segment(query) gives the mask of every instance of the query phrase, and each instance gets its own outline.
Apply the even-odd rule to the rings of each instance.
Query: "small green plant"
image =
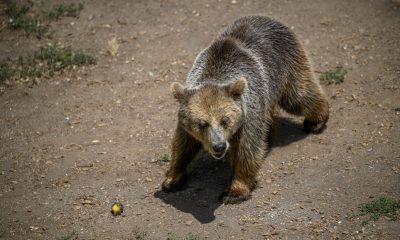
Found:
[[[26,5],[18,5],[15,1],[7,0],[6,3],[5,12],[8,18],[8,28],[15,30],[19,29],[23,29],[27,35],[34,34],[38,38],[47,37],[52,36],[48,29],[48,25],[43,23],[43,22],[36,18],[28,15],[27,14],[30,9],[30,7]]]
[[[147,237],[147,233],[143,231],[139,230],[140,229],[136,227],[133,232],[134,238],[134,240],[145,240]]]
[[[10,64],[4,63],[2,64],[0,64],[0,84],[4,82],[6,80],[12,77],[13,76],[15,71],[8,65]]]
[[[13,0],[7,0],[6,3],[5,12],[8,18],[8,27],[14,30],[23,29],[27,35],[34,34],[38,39],[45,37],[51,38],[52,34],[49,30],[49,25],[51,21],[56,21],[63,17],[73,17],[78,18],[80,13],[83,8],[83,3],[75,4],[76,3],[66,4],[59,4],[54,7],[49,13],[41,17],[28,15],[29,10],[30,12],[31,7],[27,5],[19,5]]]
[[[169,232],[167,238],[167,240],[201,240],[201,238],[197,235],[190,232],[185,236],[183,238],[176,235],[176,234]]]
[[[200,240],[202,239],[198,236],[190,232],[189,231],[188,235],[183,238],[183,240]]]
[[[371,219],[363,221],[363,225],[367,224],[372,220],[376,221],[377,220],[383,215],[388,217],[392,220],[396,220],[397,218],[396,213],[397,209],[400,209],[400,200],[396,200],[392,198],[384,197],[380,197],[380,198],[369,203],[364,204],[359,207],[360,211],[359,217],[360,216],[369,215]]]
[[[190,232],[185,236],[183,238],[176,235],[170,232],[169,232],[166,239],[169,240],[201,240],[201,238],[195,234],[194,234]],[[141,230],[137,227],[135,227],[133,233],[133,240],[144,240],[149,239],[148,236],[148,234],[144,231]]]
[[[50,45],[42,48],[33,54],[33,61],[37,66],[40,62],[43,67],[43,72],[48,72],[51,77],[55,72],[57,72],[69,67],[85,65],[96,64],[96,59],[92,56],[85,54],[79,50],[74,52],[71,48],[67,47],[68,48],[61,48],[54,46]]]
[[[65,236],[63,236],[57,239],[60,240],[77,240],[78,238],[78,234],[75,230],[73,231],[69,234]]]
[[[161,156],[160,161],[164,163],[167,163],[171,161],[171,157],[167,154],[165,154]]]
[[[34,52],[33,54],[25,57],[20,56],[17,62],[11,63],[4,63],[0,65],[0,82],[3,82],[8,79],[15,78],[25,79],[46,76],[53,76],[55,73],[75,66],[90,65],[96,64],[96,58],[90,55],[86,54],[80,50],[74,51],[68,47],[64,47],[64,48],[51,45],[47,45]]]
[[[6,5],[5,12],[8,17],[17,18],[19,18],[23,16],[29,11],[30,7],[25,5],[17,5],[16,1],[8,0],[6,1]]]
[[[59,4],[54,7],[47,15],[47,18],[50,20],[56,21],[60,19],[62,17],[73,17],[78,18],[80,13],[83,9],[83,3],[75,4],[76,3],[73,3],[69,4]]]
[[[339,84],[344,82],[344,78],[347,72],[343,67],[339,66],[334,69],[336,70],[330,71],[322,72],[320,76],[320,81],[323,83],[328,85],[333,83],[338,84]]]

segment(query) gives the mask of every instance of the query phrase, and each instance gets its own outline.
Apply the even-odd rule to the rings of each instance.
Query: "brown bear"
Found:
[[[304,116],[304,130],[308,132],[319,133],[325,128],[329,115],[329,108],[326,96],[314,76],[310,63],[302,46],[292,31],[282,24],[267,17],[259,16],[251,16],[238,19],[230,26],[208,47],[199,53],[188,75],[185,86],[175,82],[171,85],[172,93],[179,103],[178,122],[172,143],[172,158],[166,179],[162,185],[163,192],[178,191],[185,183],[187,166],[203,146],[216,160],[225,157],[231,163],[233,174],[232,181],[227,191],[221,194],[222,203],[237,203],[249,199],[251,191],[255,188],[257,174],[269,148],[269,142],[275,109],[277,105],[292,114]]]

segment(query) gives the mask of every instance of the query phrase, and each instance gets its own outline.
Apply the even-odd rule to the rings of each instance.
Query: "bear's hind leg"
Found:
[[[165,192],[169,192],[176,191],[182,188],[186,182],[186,169],[189,164],[193,159],[201,148],[201,144],[192,137],[182,129],[178,127],[173,138],[172,145],[172,157],[169,170],[168,170],[166,178],[162,185],[162,190]]]
[[[303,76],[301,80],[297,79],[288,81],[282,92],[282,96],[279,104],[283,109],[292,114],[305,116],[305,118],[303,127],[305,132],[312,133],[321,133],[326,127],[326,123],[329,118],[329,106],[327,98],[318,82],[316,82],[311,74]]]
[[[313,100],[314,101],[314,105],[312,109],[308,112],[305,115],[303,126],[304,131],[308,133],[312,133],[317,134],[322,132],[326,127],[326,122],[328,121],[329,115],[329,107],[327,101],[324,97],[320,97]]]

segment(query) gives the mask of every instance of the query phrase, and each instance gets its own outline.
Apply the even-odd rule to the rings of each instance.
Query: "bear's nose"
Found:
[[[220,153],[224,152],[226,148],[226,143],[224,142],[220,142],[222,143],[218,143],[214,145],[213,144],[213,149],[216,153]]]

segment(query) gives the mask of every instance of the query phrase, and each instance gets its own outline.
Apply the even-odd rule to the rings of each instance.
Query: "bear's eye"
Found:
[[[220,125],[224,127],[226,127],[227,126],[229,122],[229,118],[225,116],[221,119]]]
[[[205,121],[200,121],[198,124],[198,125],[200,129],[204,129],[208,127],[210,125]]]

